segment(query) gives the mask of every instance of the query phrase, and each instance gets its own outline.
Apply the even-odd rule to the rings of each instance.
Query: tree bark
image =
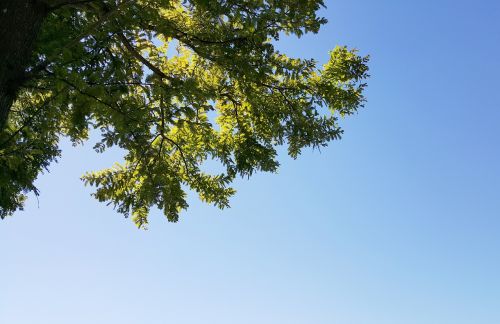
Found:
[[[19,89],[25,80],[26,74],[26,70],[32,57],[36,39],[44,20],[48,13],[48,8],[42,1],[32,0],[0,0],[0,132],[5,128],[12,105],[15,100],[18,93]]]

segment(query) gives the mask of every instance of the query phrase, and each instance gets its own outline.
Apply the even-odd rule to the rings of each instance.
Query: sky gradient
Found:
[[[149,231],[137,230],[131,221],[88,196],[92,189],[84,187],[79,178],[85,171],[106,167],[121,157],[116,151],[102,156],[95,154],[90,145],[75,148],[64,142],[62,159],[37,181],[42,196],[30,199],[24,211],[0,223],[0,324],[107,324],[111,323],[242,324],[435,324],[500,324],[500,92],[497,85],[500,72],[500,1],[474,1],[329,0],[323,13],[330,21],[318,34],[296,39],[283,39],[278,46],[292,56],[311,57],[325,63],[330,49],[339,44],[360,49],[360,53],[371,55],[367,106],[356,114],[340,121],[345,130],[344,138],[319,152],[307,150],[295,161],[282,154],[279,174],[258,174],[249,180],[238,180],[231,209],[220,211],[193,198],[177,224],[168,223],[156,209],[151,213]]]

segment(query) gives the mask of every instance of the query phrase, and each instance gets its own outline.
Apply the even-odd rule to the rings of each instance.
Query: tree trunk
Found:
[[[5,128],[11,107],[16,98],[19,89],[25,79],[26,69],[32,56],[36,39],[39,31],[44,20],[48,13],[46,5],[41,1],[33,0],[0,0],[0,132]]]

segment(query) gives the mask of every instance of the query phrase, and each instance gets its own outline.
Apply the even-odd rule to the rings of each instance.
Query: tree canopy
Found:
[[[326,20],[317,14],[324,2],[317,0],[65,0],[29,0],[37,4],[39,27],[20,37],[30,37],[34,40],[23,44],[27,58],[9,56],[11,65],[0,69],[0,100],[3,104],[5,120],[0,123],[0,216],[4,218],[23,206],[27,192],[39,193],[34,184],[38,175],[60,156],[59,139],[67,137],[76,144],[87,141],[90,132],[99,132],[102,138],[93,146],[98,153],[116,145],[126,152],[124,160],[107,169],[87,173],[82,178],[85,183],[96,187],[95,196],[99,201],[112,203],[119,212],[131,217],[138,227],[147,226],[149,209],[157,206],[170,221],[178,221],[180,211],[188,207],[185,189],[196,191],[202,201],[224,208],[235,191],[229,185],[238,176],[247,177],[258,171],[277,171],[277,146],[287,146],[289,156],[296,158],[304,147],[320,147],[342,136],[337,117],[352,114],[364,103],[363,92],[368,75],[367,58],[346,47],[337,47],[331,51],[329,61],[320,68],[313,59],[290,58],[273,46],[283,36],[318,32]],[[203,170],[204,162],[214,160],[225,170],[219,174],[211,174]],[[12,85],[15,64],[23,69],[13,88],[8,91],[5,79]],[[0,7],[17,6],[26,0],[1,0]],[[5,37],[8,26],[1,24],[0,42]]]

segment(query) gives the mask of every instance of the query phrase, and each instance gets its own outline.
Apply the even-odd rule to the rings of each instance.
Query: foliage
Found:
[[[99,130],[103,138],[94,147],[99,153],[114,145],[127,151],[124,161],[108,169],[85,174],[82,179],[87,184],[96,186],[95,197],[100,201],[111,202],[122,214],[131,215],[138,227],[146,227],[149,208],[156,206],[163,211],[169,221],[177,221],[181,210],[187,207],[185,188],[195,190],[203,201],[225,208],[235,191],[229,185],[236,176],[249,176],[258,171],[275,171],[278,167],[276,147],[285,144],[291,157],[296,158],[304,147],[320,147],[341,136],[342,132],[337,123],[338,116],[353,114],[363,103],[368,59],[345,47],[338,47],[331,51],[329,60],[320,70],[314,60],[291,58],[276,50],[273,44],[284,34],[302,35],[308,32],[316,33],[326,20],[316,15],[323,2],[318,0],[226,0],[197,0],[187,1],[173,0],[103,1],[75,1],[71,4],[61,5],[46,18],[29,71],[37,74],[22,89],[10,115],[8,127],[0,136],[0,214],[2,218],[21,208],[27,192],[37,191],[33,184],[38,174],[59,156],[58,139],[66,135],[76,144],[86,140],[93,129]],[[200,168],[206,160],[217,160],[226,172],[210,175]]]

